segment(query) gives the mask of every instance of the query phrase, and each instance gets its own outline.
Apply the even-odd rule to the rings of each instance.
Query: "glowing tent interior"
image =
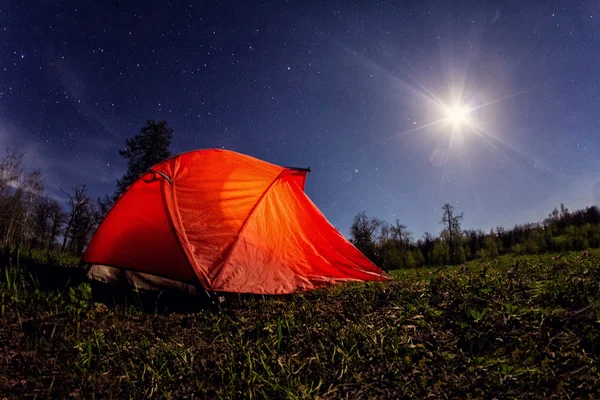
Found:
[[[84,254],[84,262],[92,264],[88,274],[91,279],[112,283],[124,280],[144,289],[178,288],[191,293],[203,288],[209,291],[266,294],[283,294],[346,281],[388,280],[387,275],[371,262],[332,226],[303,191],[308,169],[281,167],[249,156],[226,150],[209,149],[189,152],[171,158],[155,166],[134,182],[117,201],[96,231]]]

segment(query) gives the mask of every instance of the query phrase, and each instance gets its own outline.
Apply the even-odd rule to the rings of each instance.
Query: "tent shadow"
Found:
[[[214,294],[206,292],[198,296],[194,296],[175,290],[167,289],[159,291],[137,289],[128,285],[120,285],[108,284],[95,281],[90,281],[92,292],[92,300],[105,305],[109,308],[125,308],[130,306],[134,306],[147,313],[159,313],[163,314],[178,313],[193,313],[202,311],[221,312],[221,308],[219,298]]]

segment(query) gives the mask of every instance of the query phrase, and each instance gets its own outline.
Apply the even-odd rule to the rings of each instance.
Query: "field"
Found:
[[[394,280],[388,283],[348,284],[291,296],[272,297],[231,295],[223,302],[191,310],[175,309],[167,302],[134,294],[107,305],[92,300],[89,283],[80,283],[82,273],[50,274],[40,277],[41,267],[2,269],[0,333],[0,397],[17,398],[302,398],[600,398],[600,251],[521,257],[506,256],[487,262],[475,262],[459,267],[394,271]]]

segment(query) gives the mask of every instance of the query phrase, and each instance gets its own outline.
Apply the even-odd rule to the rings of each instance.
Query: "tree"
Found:
[[[382,225],[382,221],[375,218],[368,218],[364,211],[359,213],[354,217],[351,229],[351,241],[359,250],[372,260],[375,258],[375,238],[377,229]]]
[[[23,213],[23,209],[21,200],[23,193],[20,187],[23,174],[23,170],[21,166],[24,153],[18,151],[7,147],[5,156],[0,161],[0,225],[2,241],[5,246],[13,243],[17,226],[16,222]]]
[[[434,238],[432,234],[428,232],[425,232],[422,236],[423,247],[423,251],[422,252],[425,258],[425,264],[428,265],[432,265],[433,263]]]
[[[71,234],[71,230],[76,223],[81,221],[82,215],[86,213],[91,203],[91,199],[87,194],[86,183],[80,186],[72,189],[73,194],[62,191],[68,196],[69,213],[67,217],[67,224],[63,238],[62,251],[64,251],[67,245],[67,242]]]
[[[40,197],[35,205],[33,217],[34,221],[34,238],[32,241],[32,247],[45,248],[46,238],[49,236],[50,232],[52,212],[54,206],[55,200],[48,196]]]
[[[36,204],[42,196],[44,191],[44,184],[41,170],[35,170],[27,174],[26,174],[22,184],[23,195],[22,197],[24,213],[21,216],[19,223],[21,227],[20,239],[25,240],[30,240],[34,235],[33,230],[34,226],[33,218],[34,210]]]
[[[600,209],[596,206],[587,207],[585,211],[586,215],[586,219],[587,223],[594,224],[600,224]]]
[[[404,247],[409,245],[412,238],[412,234],[407,230],[407,226],[400,223],[396,218],[395,225],[391,226],[392,237],[400,243]]]
[[[3,242],[5,246],[16,244],[20,239],[21,226],[19,222],[25,213],[23,198],[23,192],[22,188],[18,188],[14,193],[15,194],[5,197],[3,203]]]
[[[387,222],[383,221],[382,220],[379,230],[379,242],[380,246],[384,244],[389,241],[392,237],[392,227]]]
[[[74,254],[78,255],[82,253],[84,248],[90,239],[97,225],[99,219],[98,216],[98,212],[94,204],[88,196],[89,200],[84,202],[81,212],[78,213],[77,217],[73,220],[70,238],[70,251]]]
[[[141,128],[141,131],[132,138],[126,140],[127,149],[119,151],[120,155],[124,157],[127,161],[127,171],[122,178],[117,181],[117,189],[113,199],[115,200],[140,176],[153,166],[161,162],[170,157],[170,152],[169,148],[172,140],[173,131],[164,120],[157,122],[153,120],[148,120],[145,126]]]
[[[407,226],[400,223],[398,219],[396,219],[395,224],[391,226],[391,230],[392,238],[397,248],[397,253],[401,261],[402,267],[409,268],[414,265],[414,261],[412,261],[412,255],[410,255],[408,249],[412,239],[412,234],[407,230]]]
[[[397,245],[393,239],[388,239],[385,241],[379,243],[378,247],[377,256],[377,260],[380,266],[383,270],[387,271],[400,268],[402,265],[402,259],[398,252],[398,248]]]
[[[498,248],[498,244],[497,240],[495,236],[490,235],[490,236],[485,237],[484,242],[485,256],[488,257],[493,258],[498,257],[499,253]]]
[[[39,170],[28,173],[24,173],[16,163],[18,168],[10,178],[10,181],[5,181],[6,186],[4,188],[5,192],[2,197],[2,219],[3,241],[5,245],[15,244],[19,248],[23,241],[29,241],[33,236],[33,215],[36,201],[42,195],[43,189],[43,181],[41,173]],[[10,186],[14,190],[7,190]]]
[[[12,186],[15,186],[21,177],[23,171],[21,167],[22,160],[24,156],[24,153],[13,149],[7,148],[5,157],[0,162],[0,195],[4,196],[8,188]]]
[[[67,216],[58,202],[54,201],[51,205],[50,214],[50,231],[48,245],[48,250],[53,250],[56,242],[57,237],[67,219]]]
[[[434,246],[432,253],[433,262],[438,265],[443,266],[448,262],[449,256],[449,251],[448,244],[441,240],[437,240]]]
[[[413,253],[414,263],[415,261],[415,266],[420,267],[424,265],[425,263],[425,259],[420,249],[419,248],[415,248],[412,253]]]
[[[414,268],[416,264],[415,261],[413,254],[411,251],[406,251],[403,258],[403,262],[405,267],[408,268]]]
[[[449,247],[450,260],[451,264],[455,264],[459,242],[461,235],[460,226],[460,222],[463,218],[463,214],[458,215],[454,215],[454,207],[447,203],[442,207],[443,212],[443,216],[440,223],[445,225],[445,230],[447,234],[447,238]],[[464,252],[463,255],[464,258]]]
[[[109,211],[114,203],[110,196],[106,195],[103,197],[98,197],[97,200],[98,223],[102,221]]]

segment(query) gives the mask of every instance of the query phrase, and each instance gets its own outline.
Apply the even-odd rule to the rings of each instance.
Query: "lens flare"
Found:
[[[470,109],[468,106],[459,105],[451,107],[447,107],[446,113],[448,120],[452,123],[457,127],[464,123],[468,123],[468,120],[467,120]]]

